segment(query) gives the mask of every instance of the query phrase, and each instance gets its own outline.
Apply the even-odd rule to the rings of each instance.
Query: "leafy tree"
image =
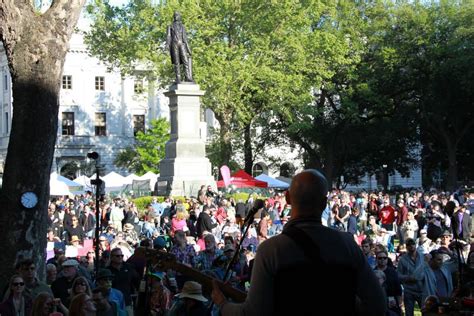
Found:
[[[3,177],[3,185],[0,197],[0,231],[3,253],[0,259],[0,283],[4,284],[13,273],[13,263],[21,257],[31,257],[39,268],[44,267],[44,252],[46,247],[47,211],[49,196],[49,185],[50,173],[58,127],[59,94],[62,70],[70,39],[78,19],[85,0],[54,0],[48,10],[42,14],[38,13],[30,1],[6,0],[0,2],[0,34],[8,61],[12,81],[13,117]],[[38,195],[39,203],[31,209],[26,209],[20,205],[20,195],[26,191],[32,191]]]
[[[86,37],[93,54],[126,72],[133,71],[134,61],[142,61],[151,62],[163,85],[170,83],[173,77],[168,54],[163,48],[166,28],[172,21],[172,15],[175,10],[181,11],[188,31],[193,53],[194,78],[206,91],[203,101],[203,106],[211,108],[220,124],[220,132],[219,148],[223,163],[228,164],[232,159],[234,134],[252,121],[253,117],[272,107],[280,105],[282,100],[301,95],[302,67],[306,66],[305,52],[301,46],[304,40],[307,15],[319,12],[324,5],[316,1],[305,1],[304,5],[293,1],[270,2],[240,1],[225,0],[221,1],[168,1],[160,3],[154,7],[147,1],[137,0],[122,8],[114,8],[105,1],[97,1],[89,8],[94,23],[91,31]]]
[[[353,183],[363,174],[379,172],[382,165],[387,164],[389,172],[398,171],[405,175],[416,164],[413,157],[419,146],[420,136],[445,108],[427,105],[440,103],[445,97],[438,98],[441,82],[436,86],[432,79],[442,77],[435,65],[443,65],[443,59],[465,49],[470,53],[469,39],[472,35],[469,18],[472,14],[460,0],[447,5],[443,2],[430,4],[409,1],[325,2],[315,0],[267,2],[249,1],[165,1],[153,6],[150,1],[136,0],[121,8],[114,8],[105,1],[96,0],[90,8],[94,25],[87,37],[93,53],[124,73],[132,72],[137,62],[150,62],[164,86],[173,80],[171,65],[163,44],[166,26],[170,24],[174,10],[182,11],[193,49],[194,77],[207,93],[203,99],[203,105],[213,110],[220,125],[220,139],[213,148],[213,155],[219,154],[221,163],[229,164],[242,147],[246,170],[250,169],[260,146],[248,136],[252,127],[271,125],[268,130],[280,130],[303,148],[306,166],[322,168],[330,180],[343,175]],[[457,132],[451,131],[439,139],[448,145],[447,139],[462,139],[471,126],[469,118],[466,122],[447,126],[464,126]],[[445,27],[435,32],[443,20],[435,20],[443,5],[447,12],[462,12],[454,23],[445,22]],[[464,100],[469,106],[469,90],[464,88],[448,101]],[[461,64],[469,69],[472,54],[468,54],[453,69],[460,75]],[[441,33],[457,35],[450,37],[451,49],[436,37]],[[468,86],[467,76],[460,87]],[[469,108],[459,112],[471,115]],[[373,138],[373,143],[359,141]],[[420,118],[427,122],[420,125]]]
[[[306,69],[305,78],[307,89],[311,92],[309,101],[282,108],[287,112],[278,111],[279,120],[274,122],[276,128],[284,130],[291,140],[303,148],[306,167],[322,168],[329,180],[338,179],[343,174],[346,182],[355,183],[366,173],[372,174],[381,171],[382,165],[387,164],[389,173],[397,170],[406,175],[416,163],[414,155],[418,146],[415,119],[405,115],[409,112],[403,106],[403,100],[393,96],[389,98],[372,81],[374,62],[371,50],[372,40],[381,30],[380,26],[385,24],[388,18],[386,9],[378,4],[349,2],[340,2],[312,18],[312,27],[307,46],[312,48],[309,59],[315,62]],[[396,86],[390,88],[395,91]]]
[[[165,156],[165,145],[169,138],[169,124],[167,120],[163,118],[151,121],[151,127],[144,132],[138,132],[133,146],[127,148],[118,154],[114,162],[117,167],[124,168],[138,175],[142,175],[149,171],[155,173],[159,173],[159,163]]]
[[[391,97],[395,94],[397,98],[403,100],[405,106],[411,108],[411,117],[418,118],[424,145],[435,144],[441,148],[440,155],[435,161],[447,160],[447,187],[452,190],[456,185],[459,154],[461,144],[466,141],[472,133],[474,124],[473,90],[472,85],[474,78],[474,8],[471,1],[442,1],[426,3],[414,2],[400,2],[391,9],[391,17],[384,32],[378,32],[379,36],[373,43],[374,56],[377,60],[375,78],[379,87],[385,86],[385,95]],[[424,150],[425,154],[431,152]]]

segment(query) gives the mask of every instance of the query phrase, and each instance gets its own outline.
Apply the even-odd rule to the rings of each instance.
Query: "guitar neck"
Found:
[[[175,256],[166,252],[161,250],[150,249],[139,247],[133,253],[139,257],[143,257],[154,262],[164,270],[168,269],[174,270],[183,274],[198,282],[203,286],[204,290],[210,293],[212,289],[212,283],[215,279],[208,275],[204,274],[200,271],[181,263],[177,262]],[[219,280],[215,280],[219,283],[220,290],[229,298],[238,303],[245,302],[247,294],[240,290],[233,288],[229,283],[225,284]]]
[[[193,268],[178,262],[174,262],[171,267],[171,269],[181,273],[184,275],[188,276],[202,285],[205,290],[210,292],[212,289],[212,281],[215,279]],[[234,301],[238,303],[244,302],[246,298],[247,294],[240,290],[233,288],[230,284],[221,282],[222,281],[217,280],[220,286],[221,291],[228,297]]]

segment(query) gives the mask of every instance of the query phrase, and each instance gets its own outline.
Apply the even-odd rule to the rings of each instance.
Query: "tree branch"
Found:
[[[77,21],[78,20],[86,0],[53,0],[50,7],[43,16],[43,18],[51,22],[55,25],[61,29],[57,30],[62,33],[66,33],[68,36],[72,33],[74,28],[72,26],[76,25]]]
[[[465,125],[457,136],[457,139],[455,143],[456,145],[461,141],[463,137],[474,124],[474,119],[470,119],[472,120],[468,121],[466,125]]]
[[[25,0],[0,0],[0,40],[2,41],[7,55],[11,55],[22,32],[23,27],[22,22],[27,14],[29,12],[33,12],[31,5]]]

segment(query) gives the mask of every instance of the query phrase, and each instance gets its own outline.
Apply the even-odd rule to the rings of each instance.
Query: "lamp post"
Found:
[[[99,236],[101,223],[100,222],[100,189],[102,181],[99,177],[99,169],[100,157],[97,152],[91,152],[87,154],[87,158],[95,160],[96,178],[91,180],[91,184],[94,184],[96,189],[95,192],[96,219],[95,238],[95,258],[94,262],[95,268],[95,275],[98,276],[99,266]]]
[[[387,169],[388,165],[387,164],[383,164],[382,166],[383,170],[383,181],[384,191],[386,192],[388,189],[388,174]]]

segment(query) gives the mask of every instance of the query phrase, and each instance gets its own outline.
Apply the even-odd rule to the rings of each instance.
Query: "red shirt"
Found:
[[[379,212],[379,219],[380,217],[381,224],[393,224],[395,220],[395,209],[390,205],[386,205],[388,206],[384,206]]]

